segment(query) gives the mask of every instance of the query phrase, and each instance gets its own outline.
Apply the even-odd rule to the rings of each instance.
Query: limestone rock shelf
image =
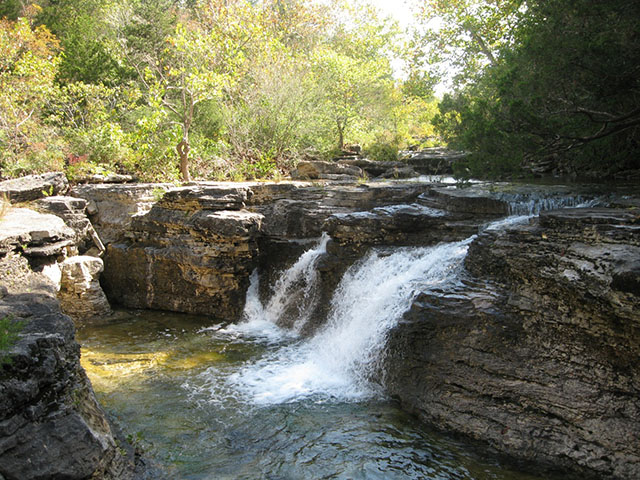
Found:
[[[420,296],[402,322],[391,333],[385,365],[387,388],[409,409],[440,428],[477,438],[515,457],[551,467],[578,470],[588,477],[633,479],[640,477],[640,289],[638,261],[640,257],[640,210],[598,209],[544,211],[538,219],[504,230],[484,231],[470,247],[466,262],[469,273],[466,289]]]

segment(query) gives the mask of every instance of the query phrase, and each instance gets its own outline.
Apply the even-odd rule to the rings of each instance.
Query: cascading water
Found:
[[[317,246],[303,254],[293,266],[283,273],[274,286],[272,296],[264,306],[258,298],[258,278],[255,272],[248,293],[243,323],[228,329],[260,336],[269,336],[272,341],[294,339],[224,379],[228,393],[246,402],[259,405],[284,403],[307,399],[349,401],[371,397],[378,389],[371,381],[371,374],[385,343],[387,333],[409,308],[417,293],[428,291],[435,286],[442,289],[456,282],[468,247],[474,236],[463,241],[422,248],[374,249],[346,272],[334,294],[325,326],[311,338],[301,339],[298,334],[308,319],[315,302],[316,260],[325,253],[329,237],[324,233]],[[512,215],[486,225],[485,229],[500,229],[526,221],[544,210],[563,207],[581,207],[593,205],[596,201],[580,197],[501,195],[502,199],[509,202]]]
[[[408,308],[416,293],[455,281],[471,239],[425,248],[403,248],[389,252],[375,249],[348,270],[337,288],[332,301],[330,314],[325,327],[309,339],[301,340],[247,366],[228,380],[233,387],[245,400],[259,404],[283,403],[311,397],[322,399],[354,400],[368,397],[376,392],[369,380],[371,371],[384,345],[386,334]],[[252,299],[246,303],[252,306],[256,299]]]
[[[252,273],[243,314],[243,321],[237,324],[230,325],[224,329],[212,328],[201,331],[214,330],[221,333],[238,334],[247,334],[277,341],[284,337],[297,335],[306,323],[318,300],[316,286],[318,275],[315,262],[326,252],[326,247],[330,238],[327,234],[323,234],[316,246],[303,253],[295,263],[281,274],[272,289],[272,295],[265,306],[260,299],[259,288],[260,282],[257,270]],[[281,327],[289,327],[288,330]]]
[[[464,257],[472,239],[425,248],[376,248],[348,269],[335,292],[325,326],[310,339],[298,335],[316,301],[317,261],[325,252],[328,239],[326,235],[277,280],[270,300],[262,304],[258,294],[258,273],[254,273],[248,295],[243,323],[202,329],[202,320],[153,312],[133,312],[130,319],[110,325],[98,325],[83,330],[84,359],[104,406],[125,420],[131,431],[137,431],[157,460],[171,469],[172,478],[252,480],[256,478],[356,478],[382,480],[434,479],[459,480],[531,480],[536,477],[512,472],[498,461],[423,429],[382,395],[371,380],[388,333],[407,310],[418,292],[447,291],[459,285]],[[504,218],[488,228],[502,228],[530,216]],[[290,315],[293,321],[281,322]]]
[[[537,194],[500,194],[499,198],[507,202],[509,206],[509,214],[513,216],[534,216],[538,215],[543,211],[565,208],[583,208],[597,205],[601,201],[598,199],[585,197],[578,195],[548,195],[548,196]]]

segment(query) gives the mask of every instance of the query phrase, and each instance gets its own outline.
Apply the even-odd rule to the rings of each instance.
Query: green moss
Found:
[[[17,321],[10,316],[4,316],[0,321],[0,365],[11,362],[11,358],[6,353],[15,343],[17,341],[18,337],[24,326],[24,321],[21,320]]]

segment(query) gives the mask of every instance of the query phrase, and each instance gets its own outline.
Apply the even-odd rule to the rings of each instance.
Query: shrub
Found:
[[[0,321],[0,365],[11,362],[10,357],[5,353],[14,345],[18,338],[19,334],[22,330],[24,326],[24,320],[15,321],[11,316],[4,316]]]

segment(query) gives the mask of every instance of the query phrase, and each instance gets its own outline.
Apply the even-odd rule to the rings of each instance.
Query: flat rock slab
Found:
[[[68,189],[69,185],[68,181],[64,173],[58,172],[52,172],[36,175],[32,175],[0,182],[0,195],[5,194],[12,203],[27,202],[48,196],[57,195],[64,192]]]
[[[65,224],[61,218],[51,214],[45,214],[24,208],[12,208],[0,221],[0,252],[7,252],[20,248],[24,250],[40,248],[46,245],[56,245],[61,248],[71,244],[75,236],[75,232]]]
[[[292,178],[307,179],[333,179],[338,180],[345,179],[349,180],[353,177],[363,177],[363,170],[359,167],[351,165],[346,165],[341,163],[318,161],[302,161],[298,163],[297,168],[292,174]]]

